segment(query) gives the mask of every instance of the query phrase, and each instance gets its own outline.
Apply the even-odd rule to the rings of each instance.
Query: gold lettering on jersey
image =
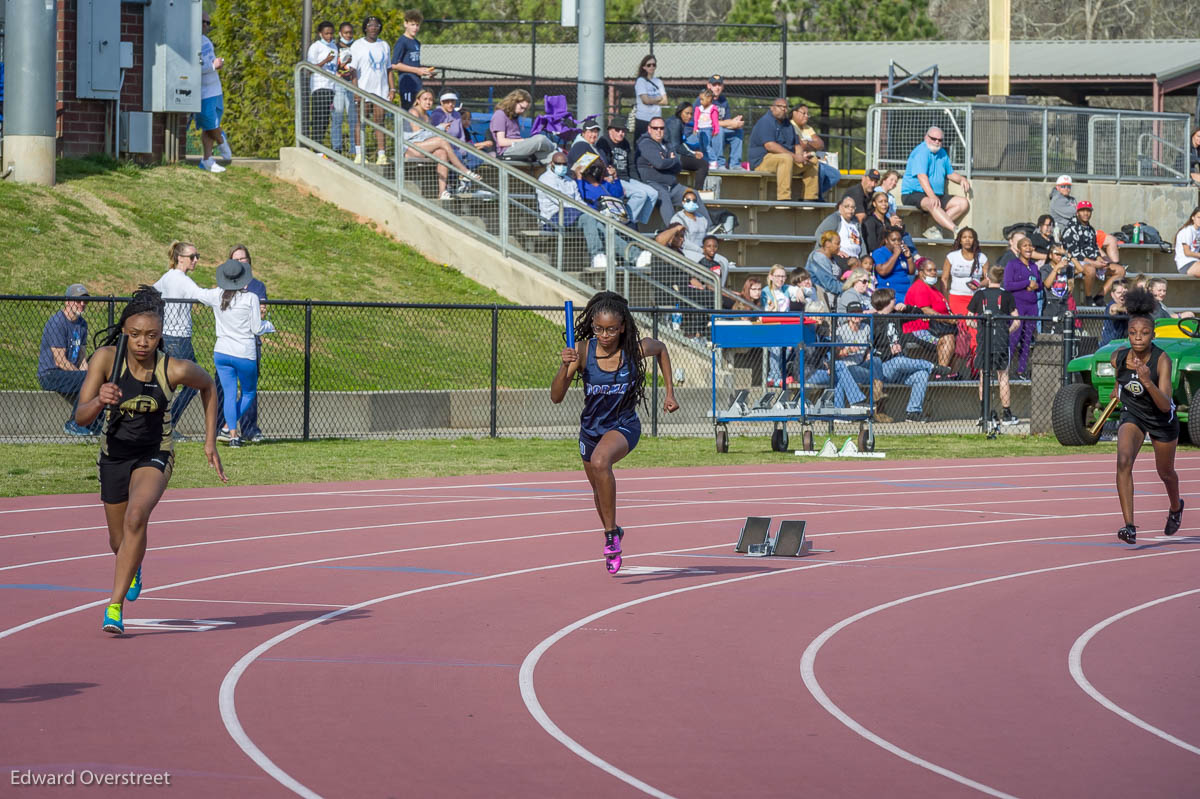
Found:
[[[132,418],[136,414],[147,414],[156,412],[159,408],[157,401],[153,396],[141,395],[124,401],[120,404],[119,408],[124,418],[128,419]]]

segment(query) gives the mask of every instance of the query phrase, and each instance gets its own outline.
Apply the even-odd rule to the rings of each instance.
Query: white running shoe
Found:
[[[222,139],[218,147],[219,152],[222,158],[226,160],[233,160],[232,152],[225,133],[222,131]]]
[[[638,256],[636,260],[636,268],[642,269],[650,267],[652,254],[648,251],[642,251]]]
[[[932,225],[923,232],[923,237],[932,240],[947,240],[940,227],[936,225]]]
[[[598,253],[593,256],[592,263],[592,270],[602,271],[606,270],[608,265],[607,258],[605,253]]]
[[[215,173],[220,173],[226,171],[226,168],[216,163],[215,159],[210,158],[200,160],[200,167],[205,170]]]

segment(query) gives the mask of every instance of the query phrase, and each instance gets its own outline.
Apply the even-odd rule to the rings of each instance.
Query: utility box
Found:
[[[201,110],[200,36],[201,0],[153,0],[144,10],[144,75],[143,79],[144,109],[152,112],[173,113],[195,113]]]
[[[120,84],[120,29],[121,9],[120,0],[77,0],[77,48],[76,97],[82,99],[115,100],[119,98]]]
[[[132,112],[122,111],[120,115],[120,132],[119,151],[130,153],[153,153],[153,114],[146,112]]]

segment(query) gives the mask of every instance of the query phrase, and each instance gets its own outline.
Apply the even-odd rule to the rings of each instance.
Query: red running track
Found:
[[[621,470],[617,486],[627,556],[620,576],[605,573],[590,490],[581,472],[359,483],[169,491],[153,516],[142,599],[126,606],[127,635],[117,639],[99,631],[112,566],[100,505],[94,495],[0,500],[0,584],[6,613],[0,627],[0,796],[78,796],[82,779],[170,776],[172,796],[905,796],[1195,797],[1200,776],[1200,528],[1192,515],[1176,538],[1160,536],[1168,504],[1149,458],[1138,461],[1139,546],[1121,545],[1111,456],[1080,455],[1049,459],[902,463],[861,461],[678,470]],[[804,518],[819,554],[797,559],[755,559],[731,553],[746,515]],[[1200,456],[1181,453],[1177,463],[1185,496],[1198,495]],[[19,785],[73,772],[77,786]],[[126,796],[130,787],[91,786],[94,795]]]

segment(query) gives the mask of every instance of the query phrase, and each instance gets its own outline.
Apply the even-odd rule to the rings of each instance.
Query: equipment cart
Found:
[[[811,452],[814,448],[813,422],[829,422],[829,432],[832,436],[834,422],[859,422],[856,446],[861,451],[873,451],[875,440],[873,431],[874,397],[870,381],[867,388],[868,408],[866,413],[822,405],[815,407],[805,397],[805,353],[813,349],[852,346],[845,342],[819,340],[812,324],[765,323],[758,320],[775,317],[790,317],[799,320],[799,315],[758,313],[753,316],[714,315],[711,330],[712,352],[712,415],[717,452],[728,452],[728,423],[733,422],[769,422],[773,424],[771,439],[772,450],[783,453],[789,449],[788,421],[801,424],[802,450]],[[786,348],[799,348],[800,383],[780,388],[763,387],[759,400],[750,406],[751,389],[736,389],[728,406],[718,407],[717,368],[718,350],[734,348]],[[836,369],[830,368],[828,386],[818,386],[831,396],[837,381]],[[780,375],[788,375],[785,363]],[[828,362],[834,361],[832,351]]]

